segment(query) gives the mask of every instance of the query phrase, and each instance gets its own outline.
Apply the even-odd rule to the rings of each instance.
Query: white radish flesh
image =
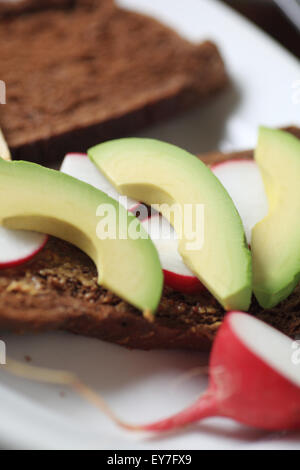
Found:
[[[66,174],[91,185],[102,191],[114,199],[118,201],[128,209],[129,209],[137,205],[137,201],[120,195],[116,189],[112,185],[102,174],[90,160],[86,154],[72,153],[66,155],[61,166],[60,171]]]
[[[17,230],[11,230],[0,227],[0,269],[4,269],[22,264],[28,261],[41,251],[45,245],[48,239],[47,235],[29,231]]]
[[[169,224],[168,220],[161,216],[156,215],[142,222],[142,224],[150,236],[158,251],[161,262],[163,268],[180,275],[195,277],[191,270],[185,265],[181,256],[178,251],[178,237],[173,227]]]
[[[243,223],[248,244],[251,244],[251,233],[254,226],[268,214],[268,203],[261,174],[255,160],[232,159],[212,166],[211,169],[226,189],[231,197],[241,217]]]
[[[205,289],[203,285],[193,273],[185,264],[178,250],[178,237],[174,229],[170,224],[167,219],[157,214],[143,221],[142,223],[157,249],[163,270],[166,285],[187,294],[195,294],[204,290]]]

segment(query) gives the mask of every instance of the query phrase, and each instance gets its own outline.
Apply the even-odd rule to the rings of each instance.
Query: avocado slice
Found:
[[[0,158],[0,197],[2,201],[0,213],[0,224],[12,229],[33,230],[49,234],[74,244],[85,252],[96,264],[99,275],[99,283],[147,314],[152,314],[156,309],[160,300],[163,282],[163,276],[157,251],[149,237],[136,218],[114,200],[101,191],[87,184],[60,172],[27,162],[6,162]],[[100,239],[96,232],[100,220],[96,213],[99,206],[104,208],[108,207],[115,211],[115,238]],[[143,237],[135,239],[128,233],[132,222]]]
[[[287,132],[261,127],[259,133],[258,144],[255,153],[255,159],[261,171],[269,204],[268,215],[253,228],[251,245],[253,257],[253,288],[255,296],[262,307],[267,308],[272,308],[287,297],[293,291],[300,279],[300,143],[298,139]]]
[[[167,208],[162,208],[161,212],[169,221],[179,234],[179,251],[187,265],[227,310],[248,310],[250,302],[252,286],[251,273],[251,256],[245,241],[244,231],[240,217],[228,193],[209,168],[195,156],[173,145],[155,140],[138,138],[126,138],[103,143],[90,149],[88,153],[91,159],[118,190],[121,193],[150,205],[157,204],[167,204]],[[176,227],[175,218],[168,208],[175,203],[184,211],[185,203],[196,207],[199,203],[204,205],[204,224],[200,227],[195,217]],[[197,250],[189,250],[190,235],[202,231],[204,242],[202,248]]]

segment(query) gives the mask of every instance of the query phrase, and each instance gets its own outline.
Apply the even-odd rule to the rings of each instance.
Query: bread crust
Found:
[[[208,291],[195,296],[189,296],[178,293],[169,288],[165,288],[154,323],[145,320],[140,312],[108,291],[97,285],[97,277],[96,268],[88,257],[76,248],[62,241],[51,238],[44,250],[28,263],[17,268],[0,271],[0,330],[7,329],[17,332],[54,330],[61,329],[115,343],[129,348],[148,349],[190,349],[204,351],[209,349],[225,314],[224,310]],[[293,338],[300,334],[300,284],[290,297],[275,308],[262,310],[254,299],[249,312],[267,322]],[[211,164],[233,158],[251,158],[252,152],[241,152],[228,155],[217,153],[203,156],[204,163]],[[294,127],[289,130],[300,137],[300,131]]]
[[[59,159],[67,151],[83,151],[100,141],[134,133],[138,129],[193,106],[224,88],[228,82],[224,64],[216,45],[208,41],[201,44],[192,44],[173,31],[150,17],[117,8],[111,0],[46,1],[24,0],[20,5],[12,7],[2,3],[2,17],[0,9],[0,45],[1,51],[0,76],[7,84],[7,103],[0,117],[0,125],[3,129],[15,159],[22,159],[45,163]]]

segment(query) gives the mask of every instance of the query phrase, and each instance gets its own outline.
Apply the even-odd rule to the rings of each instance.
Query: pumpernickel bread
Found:
[[[0,329],[8,329],[16,332],[50,330],[62,329],[116,343],[127,347],[143,349],[162,348],[208,350],[224,317],[225,312],[215,299],[207,292],[194,296],[183,295],[169,288],[165,288],[157,314],[153,323],[144,319],[141,313],[113,294],[98,286],[96,268],[87,256],[76,248],[62,241],[51,238],[43,251],[30,262],[17,268],[0,271]],[[300,284],[295,291],[283,302],[275,308],[262,310],[254,299],[249,312],[274,326],[291,337],[300,336]],[[244,152],[227,155],[218,153],[202,156],[203,161],[208,164],[232,158],[250,158],[253,152]],[[300,130],[293,128],[289,130],[300,138]]]
[[[0,0],[0,79],[6,82],[6,105],[1,108],[0,125],[3,129],[14,158],[46,163],[61,158],[67,152],[84,150],[88,147],[105,140],[134,132],[139,128],[192,106],[223,88],[228,83],[224,64],[217,48],[212,42],[193,44],[182,38],[175,32],[152,18],[118,8],[112,0],[21,0],[17,3]]]

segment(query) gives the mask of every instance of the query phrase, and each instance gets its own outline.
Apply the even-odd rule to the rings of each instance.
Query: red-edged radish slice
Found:
[[[197,277],[189,275],[187,276],[181,274],[175,273],[167,269],[163,269],[164,276],[164,280],[165,284],[173,289],[178,291],[184,294],[191,295],[195,295],[206,290],[205,286],[203,285]]]
[[[0,270],[20,265],[28,261],[43,249],[48,239],[46,235],[28,231],[11,230],[1,227],[0,228]],[[7,160],[11,160],[10,151],[0,128],[0,158]]]
[[[130,198],[120,195],[107,179],[102,174],[90,160],[86,154],[76,153],[71,153],[66,155],[61,166],[60,171],[91,185],[102,191],[114,199],[117,200],[128,209],[132,208],[138,204],[138,202]]]
[[[250,426],[271,431],[300,429],[300,367],[299,360],[295,356],[295,342],[273,328],[252,316],[239,312],[231,312],[226,317],[216,337],[211,354],[210,363],[210,378],[208,391],[191,406],[172,417],[144,426],[132,426],[132,429],[152,431],[166,431],[184,426],[211,416],[220,416],[230,418]]]
[[[178,250],[178,237],[174,229],[165,218],[156,213],[155,215],[146,219],[142,223],[156,247],[159,255],[164,274],[165,284],[174,289],[186,294],[195,294],[205,290],[204,286],[188,267],[184,263],[182,258]]]
[[[48,239],[47,235],[29,231],[17,230],[11,230],[1,227],[0,228],[0,269],[4,269],[20,265],[28,261],[38,254],[44,247]]]
[[[255,160],[232,159],[224,162],[213,165],[211,168],[214,173],[228,192],[232,199],[241,217],[244,227],[247,240],[251,245],[251,233],[254,226],[268,214],[268,203],[261,174]]]

